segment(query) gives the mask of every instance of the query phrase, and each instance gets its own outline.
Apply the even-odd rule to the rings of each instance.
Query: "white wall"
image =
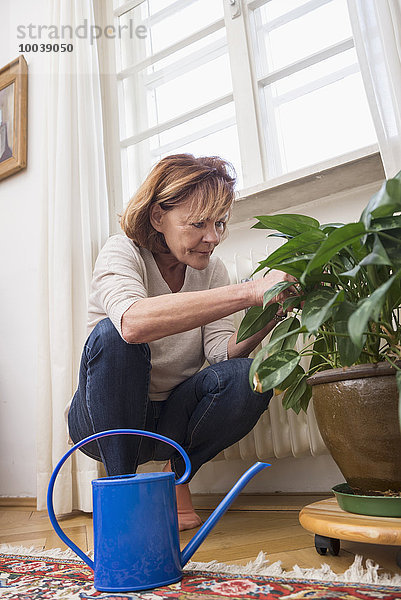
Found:
[[[37,351],[38,343],[36,321],[38,309],[38,272],[40,237],[40,208],[42,173],[47,154],[42,148],[42,125],[45,117],[44,110],[45,76],[48,54],[25,54],[29,69],[28,98],[28,169],[0,182],[0,250],[2,268],[0,286],[0,494],[6,496],[36,496],[35,406],[37,377]],[[329,456],[294,458],[272,460],[273,468],[261,473],[250,483],[246,491],[325,491],[339,481],[339,473]],[[18,42],[15,30],[18,24],[47,23],[46,0],[35,2],[31,0],[0,0],[0,65],[4,65],[18,56]],[[310,214],[326,221],[346,221],[357,216],[373,190],[366,189],[355,195],[328,198],[290,211]],[[246,465],[240,461],[230,463],[218,461],[204,466],[192,483],[193,491],[224,491],[245,469]],[[252,244],[263,254],[265,247],[265,232],[254,230],[249,235],[249,224],[234,225],[230,235],[218,251],[222,256],[244,251]]]
[[[15,496],[23,495],[36,496],[35,452],[35,416],[37,337],[38,274],[41,172],[46,157],[42,151],[42,138],[44,79],[43,73],[46,57],[39,54],[25,54],[29,72],[28,87],[28,156],[26,169],[0,182],[0,251],[1,261],[0,298],[0,495]],[[26,0],[0,0],[0,65],[4,66],[19,56],[16,25],[47,21],[43,13],[47,2],[33,2]]]

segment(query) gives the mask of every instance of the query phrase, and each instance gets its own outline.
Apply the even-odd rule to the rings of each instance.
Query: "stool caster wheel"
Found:
[[[322,555],[326,555],[328,549],[330,554],[334,556],[338,556],[340,549],[340,539],[325,537],[326,536],[315,535],[315,547],[318,554]],[[397,556],[397,562],[398,560],[398,554]]]

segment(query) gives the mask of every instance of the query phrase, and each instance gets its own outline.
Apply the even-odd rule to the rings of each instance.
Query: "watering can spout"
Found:
[[[240,492],[254,475],[271,464],[268,463],[257,462],[245,472],[205,522],[201,528],[184,549],[181,554],[181,566],[183,567],[190,559],[209,533],[229,507]]]

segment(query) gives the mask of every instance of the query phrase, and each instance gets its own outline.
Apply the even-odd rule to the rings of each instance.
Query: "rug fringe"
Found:
[[[207,563],[189,562],[184,569],[193,570],[198,570],[214,572],[222,572],[241,575],[257,575],[297,579],[309,579],[332,582],[362,583],[380,585],[401,586],[401,575],[395,575],[393,576],[387,573],[378,573],[380,566],[370,559],[366,559],[365,567],[363,564],[363,557],[360,555],[356,555],[353,563],[344,573],[337,574],[333,572],[328,564],[322,563],[320,569],[302,568],[297,565],[293,566],[292,570],[286,571],[282,569],[280,560],[271,564],[264,552],[260,552],[255,560],[247,563],[245,566],[220,563],[213,561]]]
[[[0,544],[0,554],[14,554],[18,555],[39,557],[46,558],[75,559],[79,562],[84,563],[77,555],[76,553],[69,549],[63,550],[59,548],[44,550],[38,549],[33,546],[29,547],[19,546],[13,546],[9,544]],[[89,557],[93,559],[93,550],[87,553]]]
[[[370,559],[367,559],[364,567],[362,555],[356,555],[353,564],[343,573],[337,574],[333,572],[328,564],[323,563],[319,569],[304,568],[294,565],[292,570],[286,571],[281,567],[281,561],[277,561],[271,564],[265,553],[261,551],[255,560],[243,565],[229,564],[212,561],[206,563],[190,561],[184,568],[184,570],[219,572],[238,575],[256,575],[296,579],[305,579],[332,582],[363,583],[368,584],[394,586],[401,586],[401,576],[384,573],[379,574],[380,566]],[[14,546],[3,543],[0,547],[0,554],[12,554],[48,558],[71,559],[83,564],[82,560],[71,550],[63,550],[59,548],[48,550],[39,550],[32,547]],[[93,558],[93,552],[88,552],[89,557]]]

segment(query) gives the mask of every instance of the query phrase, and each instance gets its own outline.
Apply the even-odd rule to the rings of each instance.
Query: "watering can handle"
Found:
[[[174,483],[177,485],[185,482],[189,477],[191,470],[191,465],[189,457],[183,448],[176,442],[165,436],[151,432],[134,429],[114,429],[96,433],[83,439],[72,447],[60,460],[56,466],[51,476],[47,493],[47,505],[49,517],[53,527],[60,538],[90,567],[94,570],[94,563],[64,532],[61,528],[54,513],[53,500],[53,493],[55,481],[62,466],[72,453],[87,443],[96,439],[112,435],[124,434],[129,435],[138,435],[153,438],[166,443],[172,446],[180,452],[185,462],[185,473]]]

